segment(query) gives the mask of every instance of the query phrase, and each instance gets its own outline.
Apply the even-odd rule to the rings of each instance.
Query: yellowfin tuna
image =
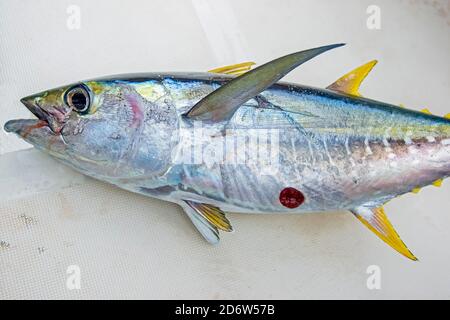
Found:
[[[226,216],[225,211],[255,213],[294,213],[347,210],[353,213],[364,225],[395,250],[412,260],[417,260],[400,238],[387,217],[383,205],[391,199],[431,184],[439,187],[450,174],[450,117],[437,117],[428,111],[420,112],[362,97],[359,90],[360,85],[377,61],[371,61],[346,74],[325,89],[280,82],[281,78],[298,66],[320,54],[343,45],[337,44],[302,51],[279,58],[253,69],[251,61],[198,73],[154,73],[114,76],[76,83],[27,97],[21,100],[39,119],[33,120],[11,120],[4,126],[7,131],[14,132],[33,145],[86,175],[111,183],[127,190],[177,203],[181,206],[205,239],[211,243],[219,242],[219,231],[231,232],[233,228]]]

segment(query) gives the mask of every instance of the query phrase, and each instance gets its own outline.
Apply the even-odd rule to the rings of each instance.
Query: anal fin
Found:
[[[351,211],[359,220],[382,240],[393,248],[401,254],[410,259],[415,261],[418,260],[406,246],[399,236],[390,222],[387,217],[382,207],[372,208],[361,206]]]
[[[208,204],[200,203],[188,200],[184,200],[185,205],[182,205],[186,213],[189,217],[198,230],[207,241],[212,244],[217,244],[220,239],[219,234],[219,230],[229,232],[233,231],[230,221],[226,218],[225,213],[219,208]]]

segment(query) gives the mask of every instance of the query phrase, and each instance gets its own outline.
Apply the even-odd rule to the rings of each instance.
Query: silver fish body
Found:
[[[173,144],[171,163],[167,166],[164,174],[155,180],[144,181],[140,178],[135,181],[127,179],[115,182],[118,186],[165,199],[190,199],[216,205],[227,210],[242,212],[290,212],[325,211],[354,208],[367,203],[380,204],[420,186],[427,185],[450,174],[449,120],[362,98],[357,99],[327,90],[282,83],[273,86],[242,106],[225,126],[225,131],[221,132],[222,124],[208,127],[197,126],[183,116],[192,106],[226,80],[223,76],[211,78],[209,73],[195,75],[179,76],[170,75],[154,77],[148,80],[168,95],[152,102],[161,110],[175,110],[172,130],[170,140]],[[279,195],[285,187],[293,187],[305,194],[305,203],[295,209],[289,209],[280,204]],[[232,155],[228,162],[225,155],[210,163],[206,160],[208,148],[219,145]],[[198,152],[202,161],[196,162],[179,155],[180,149]],[[140,149],[150,142],[142,134],[135,137],[139,142],[135,148]],[[266,156],[257,153],[259,149],[264,149]],[[270,151],[276,152],[276,156],[269,156]]]
[[[102,93],[102,102],[105,108],[114,108],[114,122],[87,121],[81,125],[66,125],[64,138],[69,145],[76,146],[68,154],[83,154],[74,162],[64,156],[60,159],[86,174],[112,183],[123,188],[167,200],[190,199],[213,204],[240,212],[296,212],[350,209],[366,203],[382,204],[392,198],[450,175],[450,120],[363,98],[357,98],[327,90],[279,82],[244,104],[227,123],[223,131],[221,123],[209,126],[198,125],[182,116],[197,102],[229,80],[229,76],[206,73],[188,74],[151,74],[115,77],[111,80],[95,80],[96,85],[111,89]],[[279,194],[285,187],[293,187],[305,194],[305,203],[295,209],[285,208],[279,201]],[[213,163],[204,162],[208,149],[217,141],[224,149],[229,142],[232,161],[227,161],[224,156]],[[190,150],[200,153],[200,163],[184,156],[180,160],[179,149]],[[71,140],[82,136],[79,131],[94,132],[82,143],[70,144]],[[265,148],[266,158],[253,151]],[[97,163],[102,163],[103,170],[99,172]],[[33,139],[33,131],[25,139]],[[95,155],[101,155],[105,159],[98,159]],[[278,153],[270,156],[270,151]]]
[[[21,100],[40,120],[11,120],[5,126],[5,130],[17,133],[25,140],[85,174],[131,191],[180,204],[206,239],[214,244],[218,239],[218,228],[229,232],[231,228],[222,211],[261,213],[278,212],[294,213],[339,210],[350,210],[384,241],[409,258],[415,259],[398,237],[380,208],[388,200],[450,176],[450,119],[407,109],[336,90],[353,82],[354,75],[336,83],[330,90],[276,81],[296,65],[338,44],[298,53],[275,60],[272,68],[267,64],[239,77],[213,73],[134,74],[97,79],[46,91]],[[247,100],[249,88],[239,93],[239,87],[250,88],[260,77],[266,80],[262,91]]]

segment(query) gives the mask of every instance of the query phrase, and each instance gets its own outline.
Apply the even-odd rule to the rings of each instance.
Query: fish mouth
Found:
[[[60,127],[55,121],[54,117],[45,110],[46,109],[41,108],[37,102],[35,102],[35,96],[30,96],[21,99],[20,101],[25,105],[27,109],[37,117],[37,119],[23,119],[11,120],[5,123],[4,128],[5,131],[15,133],[25,138],[32,130],[44,127],[46,127],[51,130],[52,133],[57,134],[60,132]]]
[[[25,141],[31,144],[35,147],[61,159],[65,159],[66,145],[61,132],[61,127],[51,113],[40,107],[35,101],[35,97],[31,96],[21,99],[21,101],[36,117],[36,119],[19,119],[11,120],[5,123],[4,128],[6,132],[14,133],[20,137]]]
[[[15,133],[25,138],[31,131],[31,130],[40,128],[44,127],[48,127],[48,123],[45,121],[38,119],[19,119],[15,120],[10,120],[6,122],[4,126],[4,130],[7,132]]]
[[[45,110],[39,106],[38,102],[34,102],[34,98],[32,97],[26,97],[19,100],[25,105],[27,109],[35,115],[39,120],[47,122],[49,125],[51,117],[49,113]]]

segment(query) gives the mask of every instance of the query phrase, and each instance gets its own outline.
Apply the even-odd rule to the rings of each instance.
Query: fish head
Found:
[[[157,135],[162,128],[157,123],[153,123],[153,131],[149,132],[150,140],[156,141],[160,144],[149,142],[144,157],[139,153],[143,149],[136,145],[136,136],[141,135],[145,128],[144,120],[149,102],[140,95],[128,84],[119,84],[109,81],[87,81],[57,88],[25,97],[21,101],[38,119],[12,120],[5,123],[5,131],[13,132],[37,148],[44,151],[85,174],[104,180],[111,180],[117,178],[127,178],[131,175],[156,174],[166,168],[167,162],[150,161],[150,158],[167,158],[168,151],[160,149],[167,148],[167,138],[161,147],[163,139]],[[166,133],[171,130],[161,130]]]

